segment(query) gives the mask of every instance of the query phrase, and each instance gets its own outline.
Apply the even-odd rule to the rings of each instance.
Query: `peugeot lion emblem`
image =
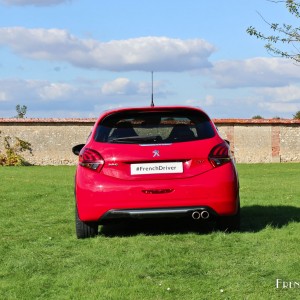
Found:
[[[160,150],[155,150],[151,153],[153,153],[153,157],[159,157],[160,156],[159,151]]]

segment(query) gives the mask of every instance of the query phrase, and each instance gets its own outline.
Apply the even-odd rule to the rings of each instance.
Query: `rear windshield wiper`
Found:
[[[161,136],[132,136],[128,137],[114,138],[108,139],[108,142],[113,143],[133,143],[131,144],[138,143],[146,143],[153,142],[151,143],[161,142],[162,140]]]

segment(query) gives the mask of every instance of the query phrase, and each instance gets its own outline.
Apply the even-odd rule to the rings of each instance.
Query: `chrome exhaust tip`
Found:
[[[192,218],[196,220],[200,219],[201,217],[201,215],[199,211],[194,211],[192,214]]]
[[[210,216],[209,212],[205,210],[201,212],[201,218],[204,219],[208,219]]]

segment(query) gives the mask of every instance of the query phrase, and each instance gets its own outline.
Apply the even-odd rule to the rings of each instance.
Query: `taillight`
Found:
[[[79,157],[79,165],[100,172],[104,164],[104,161],[101,155],[96,151],[92,149],[88,148],[85,148],[80,152]]]
[[[209,155],[209,160],[213,167],[218,167],[225,164],[226,163],[230,162],[232,158],[231,155],[231,153],[229,147],[226,143],[222,143],[220,144],[219,144],[212,149]]]

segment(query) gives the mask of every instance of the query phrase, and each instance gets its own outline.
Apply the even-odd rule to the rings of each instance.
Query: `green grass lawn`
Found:
[[[240,232],[231,234],[200,228],[183,223],[165,224],[132,224],[101,227],[99,236],[93,239],[77,240],[75,236],[73,187],[75,167],[0,167],[0,216],[0,299],[161,299],[300,299],[300,288],[276,289],[276,279],[300,283],[300,164],[266,164],[238,165],[241,188],[242,223]]]

